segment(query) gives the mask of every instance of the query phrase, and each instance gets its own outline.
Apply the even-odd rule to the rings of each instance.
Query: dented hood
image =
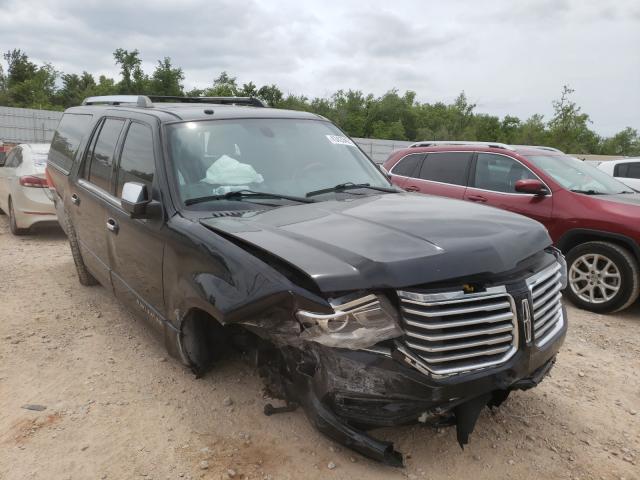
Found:
[[[235,217],[201,218],[200,222],[208,228],[258,248],[294,266],[312,278],[321,290],[327,292],[374,288],[398,288],[485,273],[500,273],[516,267],[517,263],[551,245],[546,229],[539,223],[525,217],[493,208],[441,197],[403,193],[361,197],[350,195],[345,199],[282,207]]]

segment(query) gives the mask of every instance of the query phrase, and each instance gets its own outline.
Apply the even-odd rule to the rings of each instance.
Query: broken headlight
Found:
[[[564,256],[560,250],[552,246],[552,252],[560,265],[560,275],[561,289],[565,289],[567,286],[567,264]]]
[[[303,330],[299,336],[303,339],[316,342],[327,346],[351,349],[360,349],[369,347],[381,341],[401,336],[403,333],[398,323],[398,315],[396,310],[386,298],[372,294],[357,298],[345,297],[330,302],[334,310],[333,314],[323,314],[301,310],[296,313],[297,318],[303,326]]]

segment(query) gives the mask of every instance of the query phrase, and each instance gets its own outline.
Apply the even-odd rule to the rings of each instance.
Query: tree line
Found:
[[[571,153],[640,156],[640,138],[636,129],[628,127],[610,137],[602,137],[590,128],[591,120],[572,99],[573,90],[565,84],[558,99],[552,102],[553,116],[548,120],[538,113],[524,120],[512,115],[502,117],[476,112],[476,107],[462,91],[452,103],[439,102],[425,103],[416,101],[416,92],[393,89],[380,96],[365,94],[359,90],[339,90],[327,98],[315,98],[284,92],[275,84],[258,86],[251,81],[240,85],[235,77],[223,72],[207,87],[185,91],[184,84],[185,76],[182,68],[173,65],[171,58],[167,57],[157,61],[155,68],[150,74],[144,72],[139,51],[118,48],[113,53],[114,63],[120,70],[120,80],[101,75],[97,78],[89,72],[67,73],[56,70],[50,62],[39,65],[31,61],[26,53],[19,49],[10,50],[3,55],[6,67],[0,64],[0,105],[16,107],[61,110],[81,103],[84,98],[97,95],[128,94],[207,96],[253,96],[261,98],[274,107],[314,112],[329,118],[351,136],[358,137],[403,140],[470,140],[552,146]]]

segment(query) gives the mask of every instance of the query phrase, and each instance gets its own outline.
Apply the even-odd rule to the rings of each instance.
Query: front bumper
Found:
[[[437,423],[448,422],[457,426],[458,440],[461,446],[466,443],[481,410],[486,406],[498,406],[512,390],[525,390],[536,386],[546,375],[554,364],[556,355],[565,338],[567,327],[566,309],[562,306],[563,326],[542,348],[521,339],[518,351],[506,363],[491,368],[441,378],[418,371],[400,350],[392,347],[388,353],[345,350],[325,347],[315,344],[302,355],[290,352],[289,365],[296,365],[290,372],[290,382],[285,386],[288,396],[302,405],[311,422],[323,433],[368,457],[396,466],[403,465],[402,455],[394,450],[391,443],[379,441],[364,433],[366,429],[420,422]]]

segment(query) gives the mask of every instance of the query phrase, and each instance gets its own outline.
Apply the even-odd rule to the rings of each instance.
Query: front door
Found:
[[[77,184],[70,188],[70,213],[84,263],[92,274],[103,286],[111,286],[109,262],[107,244],[107,206],[112,199],[111,188],[113,162],[119,137],[125,123],[123,119],[106,118],[99,124],[94,133],[79,173]]]
[[[116,295],[132,309],[153,321],[159,327],[164,326],[162,321],[165,317],[162,282],[163,241],[161,234],[163,223],[162,214],[153,219],[133,219],[121,208],[120,201],[124,182],[136,182],[145,184],[150,196],[156,200],[160,200],[154,180],[155,174],[154,131],[150,125],[133,120],[128,126],[116,171],[114,192],[117,202],[109,205],[107,212],[107,221],[112,226],[108,234],[108,246],[113,285]]]
[[[552,195],[535,195],[517,192],[514,184],[521,179],[539,179],[533,172],[517,160],[505,155],[486,153],[478,153],[469,184],[464,197],[467,200],[507,210],[524,215],[539,221],[549,228],[552,221]]]

